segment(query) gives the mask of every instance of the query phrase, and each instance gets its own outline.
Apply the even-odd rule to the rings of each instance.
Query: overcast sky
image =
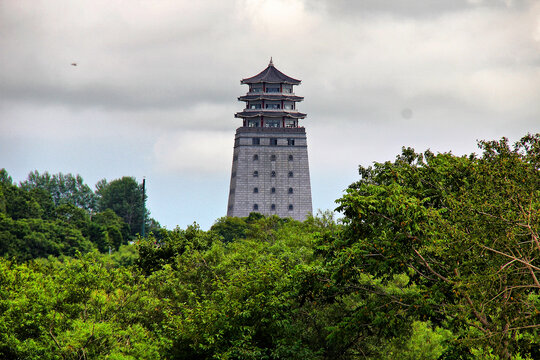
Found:
[[[111,180],[124,176],[147,177],[150,214],[169,229],[197,222],[205,229],[226,213],[234,134],[241,121],[233,116],[244,107],[236,98],[248,90],[239,81],[263,71],[272,55],[275,66],[285,74],[303,80],[295,93],[306,98],[297,108],[308,115],[303,124],[307,130],[314,209],[332,209],[345,188],[358,178],[357,167],[378,161],[393,160],[403,146],[457,154],[477,152],[476,140],[507,137],[513,142],[529,132],[540,132],[540,1],[512,0],[200,0],[142,1],[128,0],[0,0],[0,163],[16,181],[23,181],[31,170],[80,174],[92,188],[101,179]]]

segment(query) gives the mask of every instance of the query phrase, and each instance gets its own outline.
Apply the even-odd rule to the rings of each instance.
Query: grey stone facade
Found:
[[[227,216],[246,217],[252,212],[283,217],[290,217],[300,221],[305,220],[307,215],[312,213],[312,203],[306,133],[304,127],[298,127],[298,121],[306,116],[295,110],[284,109],[284,106],[270,110],[264,104],[269,102],[265,88],[270,84],[284,88],[287,81],[296,85],[301,81],[288,77],[280,72],[270,63],[269,67],[255,77],[241,81],[250,84],[249,99],[239,98],[247,103],[243,112],[237,113],[236,117],[243,118],[244,126],[237,129],[235,137]],[[288,85],[291,90],[287,95],[281,94],[276,96],[283,96],[282,105],[287,97],[294,96],[295,102],[303,99],[292,94],[292,85]],[[258,103],[263,106],[252,110],[250,104]],[[260,75],[264,74],[264,81],[258,83]]]
[[[227,216],[246,217],[252,212],[257,212],[267,215],[275,214],[281,217],[291,217],[298,220],[305,220],[306,216],[312,212],[312,205],[306,134],[304,128],[248,128],[242,127],[237,129],[234,148]],[[253,145],[253,139],[259,139],[259,145]],[[271,145],[271,139],[277,139],[277,145]],[[289,145],[291,139],[295,140],[293,145]]]

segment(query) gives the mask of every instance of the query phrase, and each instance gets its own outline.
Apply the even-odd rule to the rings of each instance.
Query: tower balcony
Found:
[[[276,117],[286,117],[296,119],[302,119],[306,117],[306,114],[300,112],[296,110],[274,109],[248,109],[241,112],[235,114],[235,118],[250,118],[263,116]]]
[[[260,100],[279,101],[284,100],[282,101],[287,101],[298,102],[303,101],[303,97],[291,94],[281,93],[248,93],[247,94],[239,97],[238,98],[239,101],[255,101]]]
[[[241,134],[264,133],[274,133],[278,132],[282,133],[299,134],[305,134],[306,132],[304,126],[292,127],[252,127],[245,126],[237,128],[237,134]]]
[[[257,91],[258,90],[254,91],[250,91],[246,94],[249,95],[278,95],[295,96],[295,94],[292,90],[291,92],[285,91],[261,91],[263,90]]]
[[[285,109],[279,108],[264,108],[266,109],[258,108],[244,108],[243,112],[256,112],[258,113],[262,111],[265,112],[279,112],[294,113],[298,113],[300,112],[296,109],[291,109],[283,108]]]

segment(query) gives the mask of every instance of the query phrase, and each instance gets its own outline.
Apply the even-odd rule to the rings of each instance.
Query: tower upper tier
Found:
[[[241,84],[255,84],[260,83],[279,84],[283,83],[284,84],[299,85],[301,82],[301,80],[295,79],[284,74],[274,67],[272,58],[267,68],[262,71],[258,74],[252,77],[243,79],[241,80]]]
[[[295,79],[284,74],[276,69],[271,59],[269,65],[265,69],[255,76],[247,78],[241,80],[241,84],[245,84],[249,85],[249,90],[247,94],[238,98],[239,101],[243,101],[247,104],[244,110],[235,114],[235,117],[244,119],[244,126],[251,127],[298,127],[298,119],[306,118],[306,114],[298,112],[296,108],[296,103],[302,101],[303,97],[294,95],[293,86],[301,84],[301,80]]]

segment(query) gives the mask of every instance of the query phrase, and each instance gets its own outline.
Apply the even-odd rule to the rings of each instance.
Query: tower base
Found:
[[[308,214],[312,214],[312,204],[306,133],[304,127],[290,128],[281,128],[241,127],[236,130],[234,148],[227,216],[246,217],[252,212],[256,212],[266,215],[277,215],[281,217],[289,217],[301,221],[305,220]]]

